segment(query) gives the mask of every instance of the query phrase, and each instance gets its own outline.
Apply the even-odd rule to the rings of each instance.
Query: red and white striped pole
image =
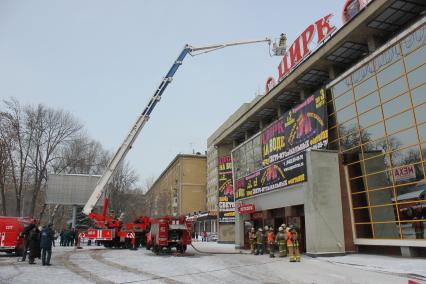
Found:
[[[132,231],[132,238],[133,236],[132,241],[132,250],[137,250],[136,245],[136,236],[134,231]]]

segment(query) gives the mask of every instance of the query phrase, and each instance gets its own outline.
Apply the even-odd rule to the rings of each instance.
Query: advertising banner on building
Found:
[[[236,200],[261,194],[307,181],[306,160],[305,151],[309,149],[318,149],[326,147],[328,143],[328,138],[327,117],[325,105],[325,89],[320,89],[300,104],[285,113],[282,118],[278,120],[262,131],[260,138],[262,161],[262,168],[235,181],[235,198]]]
[[[302,103],[285,113],[282,119],[277,121],[263,131],[261,135],[262,151],[263,165],[266,166],[286,158],[297,154],[311,148],[318,149],[325,147],[328,142],[328,137],[327,118],[325,106],[325,90],[321,89],[309,97]]]
[[[223,212],[219,212],[219,216],[218,221],[221,223],[234,223],[235,221],[235,211],[221,211]]]
[[[304,152],[290,158],[272,164],[264,168],[236,181],[236,187],[235,198],[237,199],[254,196],[275,190],[280,189],[307,181],[306,164],[306,156]]]
[[[232,163],[231,156],[224,156],[219,158],[218,168],[219,178],[219,222],[235,222],[235,214],[234,191],[233,186],[232,167]]]

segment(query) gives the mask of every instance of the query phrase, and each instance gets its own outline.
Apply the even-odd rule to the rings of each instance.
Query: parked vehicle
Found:
[[[0,216],[0,252],[13,253],[20,256],[23,254],[25,243],[27,237],[23,234],[26,228],[32,224],[36,224],[36,220],[29,217],[14,217]]]
[[[147,249],[151,249],[156,255],[164,251],[171,252],[172,248],[176,248],[177,252],[184,253],[191,242],[192,222],[187,221],[185,216],[175,217],[167,216],[162,218],[151,219],[151,226],[150,231],[147,235]]]

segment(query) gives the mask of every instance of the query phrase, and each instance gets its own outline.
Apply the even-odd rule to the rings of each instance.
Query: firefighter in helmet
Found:
[[[269,229],[268,234],[267,232],[267,237],[269,253],[270,257],[273,258],[275,257],[274,252],[274,247],[275,243],[274,241],[275,237],[274,236],[274,232],[272,226]]]
[[[255,229],[253,226],[249,232],[249,240],[251,252],[251,254],[254,254],[255,253],[256,243],[256,234]]]
[[[267,238],[267,234],[269,230],[269,227],[268,226],[264,226],[263,230],[264,234],[263,244],[264,246],[264,251],[265,253],[269,253],[269,248]]]
[[[286,257],[287,255],[286,243],[287,237],[285,230],[285,226],[281,226],[280,228],[279,226],[279,230],[276,236],[276,244],[278,245],[279,253],[279,257]]]
[[[299,245],[298,235],[297,231],[293,225],[288,231],[287,236],[287,249],[288,247],[289,258],[290,262],[300,262],[300,258]]]
[[[264,251],[264,236],[262,228],[259,228],[257,233],[256,234],[256,251],[255,255],[259,255],[259,254],[263,255]]]
[[[281,33],[279,41],[279,47],[281,48],[285,48],[286,46],[286,41],[287,39],[284,33]]]

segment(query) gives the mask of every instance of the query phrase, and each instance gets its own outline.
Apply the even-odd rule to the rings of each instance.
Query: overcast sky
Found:
[[[252,0],[176,1],[117,1],[98,0],[84,1],[70,0],[32,1],[0,0],[0,86],[1,98],[15,97],[23,103],[40,103],[69,111],[82,122],[91,137],[101,142],[106,149],[114,152],[123,140],[164,76],[186,43],[197,46],[233,41],[262,39],[266,37],[277,38],[282,31],[287,34],[289,45],[310,24],[330,13],[334,14],[333,23],[341,27],[341,11],[345,0],[306,0],[256,1]],[[186,59],[143,130],[127,158],[140,176],[141,185],[147,177],[158,176],[178,153],[205,152],[208,137],[243,103],[251,101],[257,92],[263,92],[266,78],[271,75],[277,78],[278,57],[270,57],[266,43],[247,46],[232,47],[208,54]]]

